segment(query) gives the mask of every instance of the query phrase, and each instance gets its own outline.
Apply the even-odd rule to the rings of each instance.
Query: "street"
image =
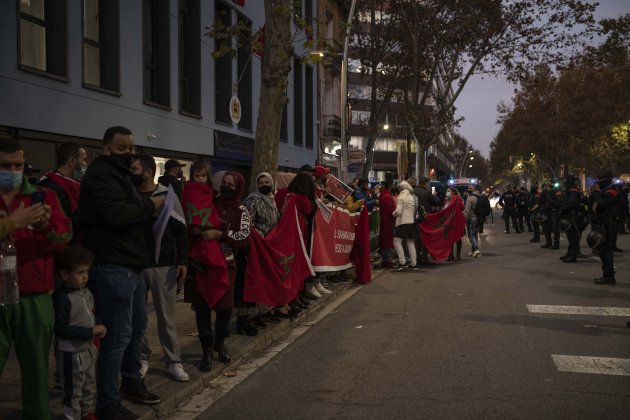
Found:
[[[630,414],[630,330],[626,324],[630,318],[630,235],[619,236],[618,245],[626,252],[615,255],[617,286],[594,285],[593,278],[601,276],[600,262],[593,258],[566,265],[559,260],[568,245],[564,237],[559,251],[545,250],[529,242],[531,234],[503,234],[502,220],[495,214],[495,225],[486,225],[487,237],[481,239],[482,258],[462,257],[462,262],[447,262],[415,272],[397,273],[386,271],[304,332],[264,364],[253,360],[251,374],[204,411],[197,418],[229,419],[394,418],[561,419],[627,419]],[[189,404],[197,404],[224,386],[219,382]],[[190,407],[183,406],[169,418],[190,418]],[[464,239],[463,256],[471,249],[468,240]],[[591,254],[583,239],[582,252]]]

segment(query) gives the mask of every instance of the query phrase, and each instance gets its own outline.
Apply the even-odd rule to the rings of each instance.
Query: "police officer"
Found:
[[[517,233],[522,233],[517,223],[517,200],[515,195],[512,190],[512,185],[507,185],[507,191],[501,195],[498,203],[503,209],[503,216],[505,223],[505,233],[510,233],[510,218],[511,218],[513,227],[514,227]]]
[[[544,198],[543,194],[539,191],[537,185],[533,185],[530,190],[531,206],[528,210],[532,222],[534,235],[530,242],[535,243],[541,242],[540,241],[541,225],[542,207],[544,203]]]
[[[551,215],[550,221],[551,223],[551,231],[553,234],[553,244],[550,249],[559,249],[560,232],[559,227],[560,213],[565,199],[564,192],[559,182],[555,181],[550,195]]]
[[[597,217],[594,228],[598,227],[603,230],[606,238],[605,243],[598,249],[602,264],[602,268],[603,276],[593,281],[598,284],[606,284],[613,285],[616,283],[614,275],[614,250],[618,227],[618,217],[620,212],[621,202],[620,191],[613,185],[611,172],[607,172],[599,176],[598,182],[601,189],[601,193],[593,205],[593,210]]]
[[[533,232],[530,214],[529,210],[531,199],[530,195],[524,187],[517,189],[518,194],[517,198],[518,216],[518,221],[519,229],[524,233],[524,220],[529,233]]]
[[[543,215],[542,230],[544,234],[545,238],[545,244],[540,247],[542,248],[552,248],[551,221],[551,215],[552,211],[551,204],[551,198],[550,183],[542,183],[541,202],[541,211]]]
[[[568,229],[565,232],[569,243],[567,253],[559,259],[566,263],[572,263],[576,262],[579,251],[579,244],[581,236],[581,230],[578,224],[580,221],[581,193],[579,188],[576,184],[577,178],[572,175],[567,175],[564,182],[565,192],[565,199],[561,204],[560,216],[570,221]]]

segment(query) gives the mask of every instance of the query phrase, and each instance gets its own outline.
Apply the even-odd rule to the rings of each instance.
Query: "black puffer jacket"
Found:
[[[129,171],[120,166],[109,156],[102,155],[95,159],[88,169],[82,181],[79,206],[79,212],[82,226],[84,230],[84,246],[95,253],[95,264],[114,264],[141,269],[153,266],[154,242],[151,223],[154,206],[151,200],[141,198],[129,179]]]

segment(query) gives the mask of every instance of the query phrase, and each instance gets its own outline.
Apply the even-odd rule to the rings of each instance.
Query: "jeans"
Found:
[[[97,410],[115,405],[120,402],[119,387],[119,375],[122,375],[123,386],[131,386],[140,383],[140,351],[142,340],[147,324],[146,301],[145,302],[146,286],[142,271],[127,267],[109,264],[93,266],[90,271],[90,279],[88,285],[94,296],[96,315],[107,328],[107,334],[101,343],[100,355],[97,366]]]
[[[468,220],[467,221],[467,231],[468,235],[472,248],[472,252],[474,252],[478,250],[479,249],[478,244],[478,227],[477,220],[475,219],[470,219]]]

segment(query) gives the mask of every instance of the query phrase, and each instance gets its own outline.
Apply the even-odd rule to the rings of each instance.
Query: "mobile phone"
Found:
[[[35,191],[31,196],[31,205],[34,205],[39,203],[44,204],[45,204],[45,192],[43,191]]]

